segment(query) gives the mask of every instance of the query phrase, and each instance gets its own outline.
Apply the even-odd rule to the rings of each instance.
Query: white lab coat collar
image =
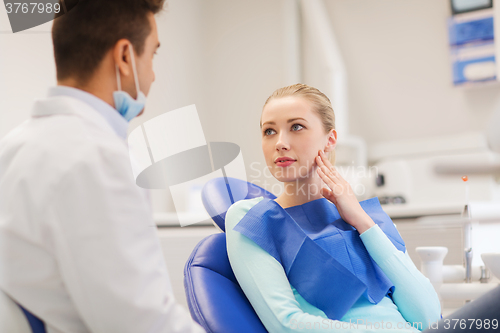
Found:
[[[81,101],[85,103],[104,118],[114,131],[117,134],[122,138],[126,140],[129,123],[110,105],[94,95],[82,90],[66,86],[56,86],[50,88],[48,92],[48,97],[60,97],[64,96],[73,98]]]
[[[67,96],[55,96],[35,101],[32,111],[32,117],[41,117],[57,115],[72,115],[80,117],[94,124],[104,130],[112,133],[116,135],[117,134],[113,128],[99,112],[86,103],[76,98]]]

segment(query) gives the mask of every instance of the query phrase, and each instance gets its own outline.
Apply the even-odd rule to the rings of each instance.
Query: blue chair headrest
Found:
[[[238,201],[258,197],[262,197],[271,199],[275,199],[276,196],[262,188],[256,185],[243,180],[227,177],[222,177],[213,179],[206,183],[202,190],[202,201],[207,212],[222,231],[225,231],[225,216],[227,211],[232,204]]]

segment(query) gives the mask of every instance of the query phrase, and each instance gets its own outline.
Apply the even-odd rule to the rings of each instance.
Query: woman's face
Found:
[[[282,182],[290,182],[311,177],[316,167],[315,158],[320,150],[327,152],[334,150],[336,139],[336,132],[332,129],[329,133],[325,132],[322,122],[309,101],[302,97],[289,96],[281,98],[276,98],[269,101],[263,110],[261,119],[262,129],[262,146],[267,166],[275,178]]]

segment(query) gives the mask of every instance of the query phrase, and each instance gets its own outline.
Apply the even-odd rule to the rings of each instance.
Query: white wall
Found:
[[[207,142],[221,141],[234,142],[240,146],[246,163],[248,176],[252,176],[249,166],[251,162],[259,161],[261,169],[265,166],[260,146],[260,133],[259,122],[261,109],[265,100],[272,91],[283,85],[285,75],[283,41],[283,1],[268,1],[264,0],[246,1],[218,0],[205,1],[197,0],[169,0],[167,11],[158,17],[159,38],[162,45],[155,59],[155,68],[156,78],[149,96],[147,110],[144,116],[138,118],[131,123],[131,131],[143,122],[163,113],[187,105],[196,104]],[[158,211],[174,210],[169,190],[153,190],[154,207]]]
[[[493,86],[467,90],[453,87],[451,81],[451,67],[447,42],[446,20],[450,13],[449,0],[326,0],[326,5],[348,72],[350,132],[366,139],[368,143],[483,130],[493,109],[500,105],[500,86]],[[146,114],[131,123],[131,130],[148,119],[167,111],[193,103],[197,105],[207,141],[231,141],[241,146],[247,167],[247,174],[251,180],[262,183],[265,177],[250,169],[250,163],[257,162],[260,170],[265,167],[260,147],[260,133],[258,125],[262,105],[272,90],[289,83],[286,54],[284,5],[287,0],[272,1],[192,0],[170,0],[166,11],[157,18],[162,46],[155,60],[156,80],[149,96]],[[50,37],[50,22],[25,33],[0,33],[0,137],[28,117],[32,101],[43,96],[48,86],[56,83]],[[155,208],[161,211],[172,210],[173,206],[168,191],[153,191]],[[0,30],[7,31],[9,27],[4,8],[0,6]],[[269,178],[268,188],[276,182]]]
[[[218,0],[206,2],[207,27],[205,45],[207,65],[207,73],[206,82],[208,103],[206,113],[211,116],[202,119],[208,141],[227,141],[236,143],[241,147],[249,180],[264,186],[264,178],[258,176],[258,172],[250,170],[250,165],[255,162],[254,169],[261,171],[266,168],[261,148],[261,136],[259,124],[262,107],[268,96],[276,89],[286,84],[287,76],[285,64],[284,20],[283,9],[284,1],[255,0],[251,1]],[[268,184],[277,184],[273,177]]]
[[[34,100],[45,96],[48,88],[56,83],[55,76],[55,69],[50,32],[52,21],[24,32],[12,34],[4,5],[0,5],[0,139],[13,128],[28,118]]]
[[[493,109],[500,105],[500,85],[468,90],[453,87],[447,35],[447,18],[451,13],[449,0],[327,0],[326,3],[340,46],[346,65],[349,77],[350,128],[352,133],[360,136],[371,142],[451,134],[484,129],[487,121]]]
[[[144,122],[168,111],[192,104],[196,104],[202,123],[204,118],[203,113],[206,103],[204,81],[206,64],[203,46],[205,24],[204,6],[202,0],[174,0],[168,2],[165,10],[157,16],[158,33],[161,45],[154,59],[155,80],[149,93],[145,112],[142,116],[133,120],[130,125],[129,132]],[[170,194],[167,190],[151,190],[153,203],[155,211],[174,211],[174,206]]]

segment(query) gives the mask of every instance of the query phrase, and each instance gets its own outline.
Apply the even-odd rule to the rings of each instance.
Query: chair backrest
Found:
[[[20,305],[19,306],[23,312],[27,319],[30,325],[32,333],[46,333],[45,325],[43,321],[37,317]]]
[[[186,264],[184,272],[184,285],[190,312],[194,320],[204,328],[207,333],[263,333],[267,332],[240,287],[231,268],[227,255],[225,233],[220,233],[206,237],[196,246]]]
[[[202,201],[207,212],[219,228],[223,231],[225,231],[225,216],[228,209],[232,204],[238,201],[262,196],[265,198],[275,199],[276,196],[262,188],[246,181],[229,177],[221,177],[213,179],[206,183],[202,190]]]
[[[45,326],[42,321],[18,304],[2,291],[0,289],[0,332],[19,333],[46,333]]]
[[[225,233],[207,236],[196,246],[186,264],[184,272],[184,284],[189,308],[193,319],[203,327],[207,332],[214,333],[263,333],[267,332],[239,285],[231,268],[227,254]],[[253,198],[261,196],[272,199],[276,198],[273,194],[256,185],[234,178],[225,177],[211,180],[202,188],[202,199],[205,208],[220,229],[225,232],[225,216],[228,209],[233,203],[240,200]]]

